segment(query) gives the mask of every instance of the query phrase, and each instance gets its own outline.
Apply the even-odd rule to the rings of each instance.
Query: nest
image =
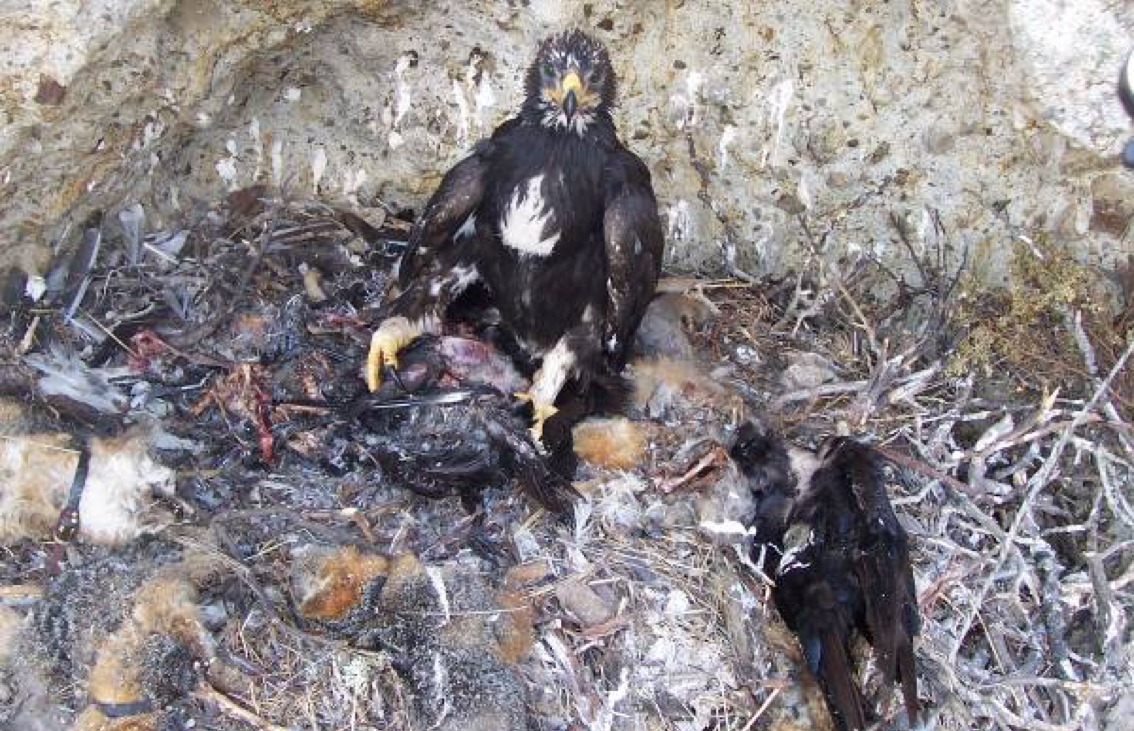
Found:
[[[1051,249],[1019,252],[1025,290],[991,290],[944,264],[945,231],[921,252],[909,243],[909,273],[899,274],[867,256],[833,264],[819,249],[788,278],[670,279],[665,288],[694,305],[676,311],[699,362],[683,371],[685,403],[641,403],[630,450],[604,466],[597,457],[576,475],[581,497],[566,523],[542,512],[506,482],[487,490],[480,510],[470,515],[457,499],[426,500],[405,492],[346,435],[314,429],[328,409],[318,403],[360,392],[358,365],[408,223],[391,213],[376,223],[314,201],[287,200],[259,187],[240,192],[178,229],[146,233],[136,210],[89,227],[74,255],[50,278],[47,298],[30,303],[24,281],[6,288],[0,390],[18,401],[2,439],[77,450],[65,437],[83,432],[109,438],[138,421],[158,430],[146,439],[162,469],[176,471],[176,490],[150,495],[149,515],[128,545],[108,547],[29,536],[3,546],[0,633],[19,638],[25,659],[0,654],[0,721],[41,709],[62,727],[93,728],[84,689],[105,648],[140,633],[137,680],[150,702],[137,727],[357,729],[464,728],[774,730],[830,726],[822,701],[748,556],[745,536],[720,531],[729,520],[742,523],[744,506],[728,502],[737,481],[725,455],[737,404],[806,448],[829,434],[854,435],[887,457],[891,499],[909,533],[923,621],[916,652],[927,726],[948,729],[1118,729],[1130,709],[1134,437],[1128,422],[1126,302],[1105,300],[1099,279]],[[192,610],[184,620],[139,619],[146,583],[173,571]],[[885,728],[905,724],[898,704],[867,663],[859,669]],[[469,550],[473,536],[490,538],[495,550]],[[389,649],[407,642],[427,649],[417,656]],[[1071,289],[1039,292],[1052,275]],[[437,678],[420,670],[424,661],[440,663]],[[108,618],[79,632],[82,616]]]

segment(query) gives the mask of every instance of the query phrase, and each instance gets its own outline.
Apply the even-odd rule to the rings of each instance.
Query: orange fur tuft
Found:
[[[133,612],[117,631],[102,640],[88,680],[88,694],[93,701],[106,704],[124,704],[136,702],[143,698],[143,689],[140,680],[139,654],[146,639],[153,634],[168,634],[194,650],[198,656],[211,656],[211,643],[200,618],[195,587],[186,580],[170,576],[160,576],[146,581],[135,591]]]
[[[627,470],[635,467],[642,461],[647,443],[647,425],[630,421],[622,416],[611,418],[593,418],[582,422],[574,428],[572,434],[575,453],[582,459],[588,463],[602,468]]]
[[[385,574],[391,568],[389,559],[383,556],[361,553],[355,546],[348,546],[317,559],[318,563],[313,575],[307,576],[301,591],[299,610],[302,616],[309,619],[330,620],[342,618],[361,600],[365,586],[376,576]]]
[[[88,681],[88,694],[92,701],[105,704],[126,704],[140,701],[143,697],[143,689],[140,682],[137,652],[143,642],[144,636],[135,625],[129,623],[124,628],[104,639],[99,647],[95,662],[91,669]]]
[[[178,578],[167,578],[158,576],[143,583],[135,593],[135,604],[132,616],[141,631],[147,634],[162,633],[174,636],[199,652],[207,651],[205,639],[207,635],[200,620],[196,588],[186,580]]]
[[[633,385],[633,401],[636,408],[656,418],[687,410],[709,409],[737,422],[743,415],[745,410],[743,398],[735,390],[716,380],[695,361],[663,357],[638,360],[632,363],[630,368]]]
[[[506,573],[503,587],[496,597],[497,603],[504,610],[499,621],[495,625],[497,650],[501,660],[507,664],[515,664],[524,660],[530,653],[535,641],[535,613],[527,587],[551,575],[552,570],[546,561],[540,560],[514,566]]]
[[[505,588],[495,598],[503,611],[495,625],[497,648],[501,660],[507,664],[516,664],[525,659],[530,653],[535,641],[534,620],[534,612],[531,601],[525,592],[518,589]]]

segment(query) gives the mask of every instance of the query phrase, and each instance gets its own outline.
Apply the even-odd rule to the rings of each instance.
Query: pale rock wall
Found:
[[[1094,0],[895,0],[889,2],[672,0],[455,2],[330,0],[0,0],[0,249],[8,263],[42,272],[53,250],[73,242],[76,223],[96,207],[111,213],[139,201],[147,212],[146,228],[175,227],[233,189],[260,181],[358,206],[420,206],[447,167],[518,106],[522,73],[540,36],[570,24],[586,27],[608,43],[623,88],[617,119],[622,136],[651,166],[668,235],[671,266],[718,273],[729,264],[756,273],[788,269],[817,247],[833,261],[843,254],[904,258],[893,219],[898,218],[918,250],[944,243],[954,261],[966,247],[977,270],[1000,277],[1012,238],[1045,234],[1073,244],[1085,259],[1106,265],[1133,252],[1134,175],[1118,168],[1116,155],[1131,127],[1113,96],[1119,63],[1134,39],[1134,1]]]

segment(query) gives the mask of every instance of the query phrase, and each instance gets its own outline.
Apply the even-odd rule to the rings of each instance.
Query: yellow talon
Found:
[[[383,367],[389,365],[396,368],[398,364],[397,354],[400,350],[422,334],[422,329],[404,317],[396,316],[384,320],[372,336],[366,364],[365,374],[368,388],[372,393],[381,386],[381,376]]]
[[[530,402],[533,406],[533,425],[530,431],[532,437],[537,445],[541,445],[543,426],[546,420],[558,413],[558,409],[552,404],[546,404],[540,403],[537,399],[538,394],[530,392],[523,392],[513,394],[519,400],[526,403]]]

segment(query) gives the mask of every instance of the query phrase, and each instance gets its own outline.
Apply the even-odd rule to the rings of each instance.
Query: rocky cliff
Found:
[[[1119,169],[1116,154],[1130,127],[1113,95],[1119,64],[1134,35],[1134,2],[1110,0],[924,0],[881,2],[674,0],[600,0],[419,3],[372,0],[0,0],[0,252],[28,271],[43,271],[54,249],[73,243],[76,222],[96,208],[111,214],[140,202],[147,230],[176,226],[231,190],[260,181],[370,209],[420,206],[443,171],[518,106],[521,74],[538,38],[567,24],[585,26],[608,43],[622,82],[619,130],[651,166],[668,230],[672,266],[709,272],[783,270],[813,253],[898,259],[925,248],[957,258],[965,248],[976,271],[999,277],[1010,240],[1047,234],[1104,265],[1131,252],[1134,175]]]

